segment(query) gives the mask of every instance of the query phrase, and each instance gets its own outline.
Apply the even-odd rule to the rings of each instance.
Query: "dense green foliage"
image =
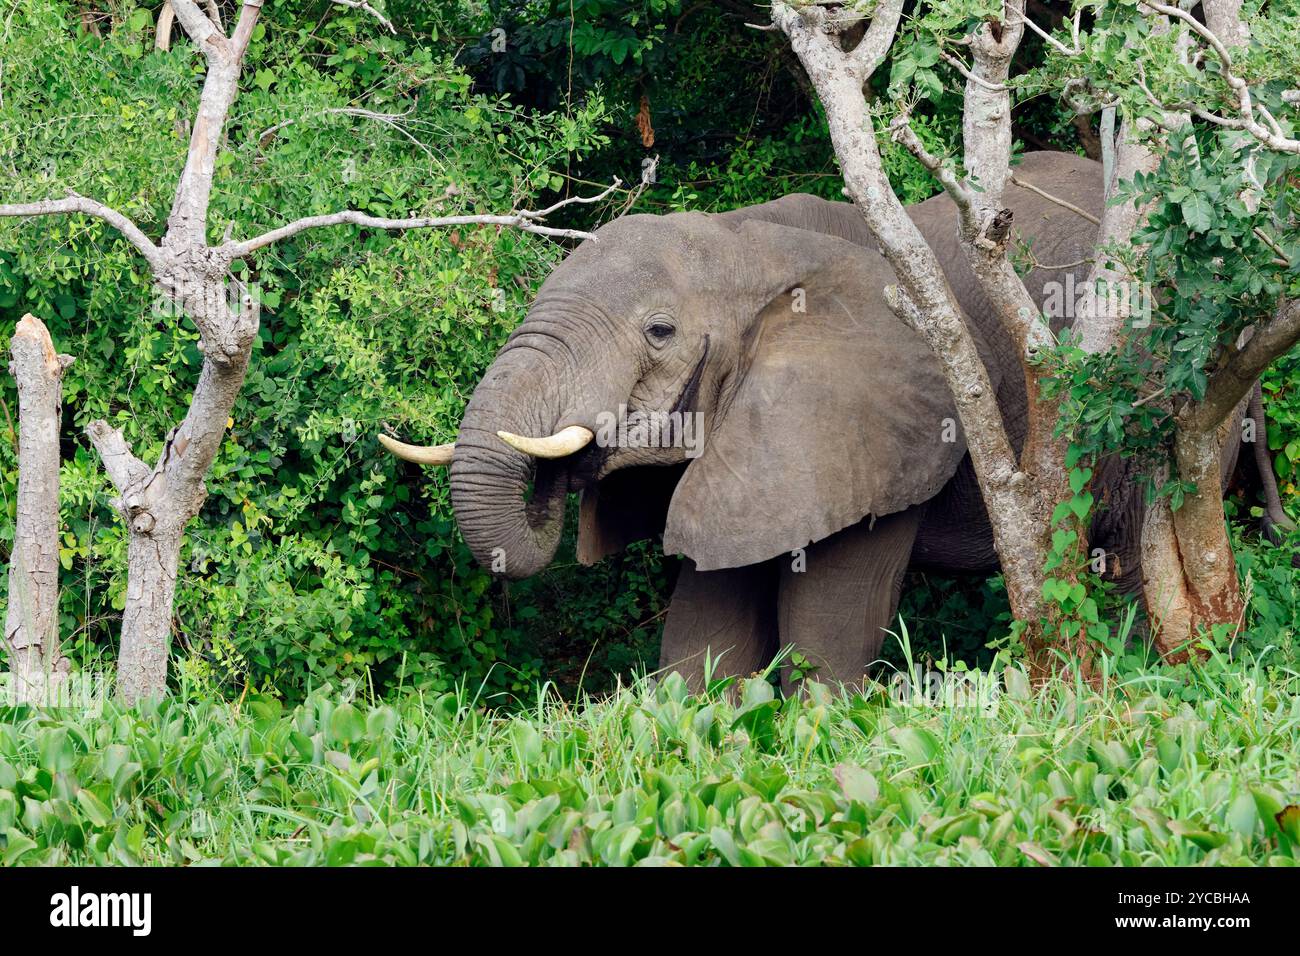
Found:
[[[891,685],[848,700],[818,685],[782,702],[764,679],[745,680],[734,703],[725,694],[693,699],[677,675],[574,707],[544,692],[528,710],[508,717],[484,713],[473,694],[409,695],[385,705],[316,694],[295,709],[261,696],[235,704],[178,697],[131,712],[109,703],[97,717],[0,713],[0,859],[6,864],[121,863],[575,865],[990,864],[1011,865],[1294,865],[1300,854],[1300,809],[1295,803],[1300,714],[1296,677],[1217,657],[1191,670],[1130,671],[1099,692],[1058,682],[1031,694],[1022,672],[1010,669],[995,695],[959,685],[946,706]]]
[[[403,465],[380,452],[373,436],[385,424],[412,441],[449,441],[475,382],[565,248],[540,238],[490,228],[390,235],[346,228],[311,232],[258,254],[245,275],[261,292],[263,325],[251,372],[183,553],[174,652],[185,681],[234,698],[246,689],[298,701],[323,683],[447,692],[462,681],[491,703],[529,699],[537,680],[552,679],[568,697],[651,662],[675,565],[646,544],[588,570],[574,565],[571,532],[555,566],[531,581],[503,584],[472,563],[453,526],[444,474]],[[350,206],[374,213],[504,211],[598,190],[616,174],[634,187],[646,160],[658,157],[655,183],[617,192],[606,206],[566,209],[566,224],[588,227],[624,210],[727,209],[801,189],[836,199],[841,188],[822,118],[783,39],[743,28],[757,9],[743,3],[685,4],[678,0],[466,3],[390,0],[384,8],[399,28],[392,36],[366,14],[314,0],[267,0],[217,173],[211,232],[248,236],[298,216]],[[98,416],[125,427],[138,455],[150,460],[182,412],[198,371],[197,332],[159,309],[142,262],[112,231],[92,219],[0,220],[0,325],[33,311],[50,326],[59,349],[77,356],[65,382],[61,633],[78,667],[112,658],[124,587],[124,531],[108,504],[110,489],[81,429]],[[164,223],[198,95],[201,60],[178,34],[169,53],[152,50],[158,0],[102,0],[97,36],[79,26],[77,5],[59,0],[19,0],[0,25],[0,153],[4,201],[46,198],[72,188],[123,209],[156,236]],[[985,665],[1008,618],[999,582],[914,579],[903,612],[927,647]],[[1287,551],[1257,541],[1249,501],[1239,502],[1241,561],[1253,571],[1250,647],[1294,650],[1297,599]],[[921,25],[906,56],[878,77],[877,95],[909,83],[926,91],[913,123],[933,148],[955,142],[961,100]],[[1288,365],[1266,380],[1278,473],[1289,483],[1300,454],[1300,401]],[[1033,145],[1077,149],[1076,132],[1058,109],[1033,97],[1018,107],[1018,134]],[[934,181],[892,145],[884,156],[901,196],[911,202],[934,192]],[[13,443],[0,441],[0,557],[7,557],[16,478]],[[334,112],[347,106],[389,115],[388,122]],[[7,415],[14,409],[13,382],[0,385]]]
[[[243,397],[210,479],[208,500],[188,539],[178,603],[179,656],[198,678],[237,693],[246,683],[297,697],[324,680],[357,679],[384,686],[398,677],[443,690],[460,674],[500,692],[525,690],[540,673],[539,642],[571,628],[584,657],[603,626],[615,621],[629,631],[659,610],[659,569],[634,558],[606,573],[598,617],[586,605],[555,611],[565,572],[506,591],[471,563],[452,526],[444,476],[405,467],[378,451],[374,436],[384,422],[421,441],[452,435],[473,385],[562,249],[508,230],[414,233],[396,237],[344,229],[314,232],[261,254],[251,268],[263,305],[262,332]],[[214,195],[212,231],[250,235],[294,217],[348,206],[390,216],[411,210],[498,211],[535,204],[561,182],[552,170],[602,144],[599,101],[566,116],[528,113],[471,91],[471,79],[435,47],[386,36],[363,15],[333,15],[316,30],[304,28],[305,5],[270,4],[250,54],[250,83],[236,105]],[[65,385],[63,632],[75,662],[89,661],[111,646],[124,589],[124,531],[107,505],[108,485],[80,430],[97,416],[125,426],[138,454],[150,459],[183,410],[198,370],[197,333],[155,310],[144,264],[111,231],[91,221],[52,219],[1,226],[0,308],[7,324],[29,310],[48,322],[59,348],[78,357]],[[160,229],[185,147],[200,61],[184,41],[167,53],[152,52],[148,11],[121,11],[102,40],[77,33],[70,5],[32,1],[7,20],[0,142],[9,175],[5,198],[39,198],[72,187],[117,206],[155,233]],[[16,475],[12,444],[0,451],[6,511],[13,514]],[[392,125],[321,111],[350,104],[402,117]],[[541,608],[547,609],[547,633],[529,631]],[[289,119],[297,121],[268,138],[264,131]]]

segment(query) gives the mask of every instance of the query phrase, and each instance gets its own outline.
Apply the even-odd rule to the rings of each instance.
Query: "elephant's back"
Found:
[[[1104,205],[1101,164],[1087,158],[1062,152],[1039,151],[1025,154],[1011,172],[1016,181],[1006,184],[1002,204],[1013,212],[1013,228],[1032,256],[1031,269],[1021,274],[1031,298],[1042,304],[1048,282],[1065,282],[1067,274],[1083,280],[1088,271],[1095,244],[1097,224],[1088,218],[1099,219]],[[971,319],[981,324],[996,321],[960,246],[957,206],[947,195],[938,195],[909,208],[908,212],[936,254],[954,290]],[[1053,325],[1056,332],[1065,324],[1066,316],[1056,316]]]
[[[831,201],[810,194],[794,193],[764,203],[737,209],[719,214],[720,218],[730,223],[737,224],[752,220],[764,221],[844,239],[861,246],[875,248],[877,244],[861,215],[852,203]]]
[[[1014,214],[1014,225],[1027,241],[1038,262],[1046,266],[1075,261],[1091,252],[1096,226],[1086,218],[1047,197],[1012,183],[1005,188],[1004,201]],[[736,223],[752,220],[767,221],[842,238],[861,246],[878,249],[878,244],[854,203],[833,201],[797,192],[771,201],[719,214],[722,219]],[[1064,152],[1037,151],[1024,154],[1012,172],[1015,177],[1099,219],[1103,208],[1102,164],[1087,158]],[[935,251],[946,271],[965,262],[957,241],[957,207],[945,193],[908,207],[908,213]],[[1038,295],[1049,275],[1028,275],[1031,294]],[[1071,258],[1056,258],[1057,254],[1075,256]]]

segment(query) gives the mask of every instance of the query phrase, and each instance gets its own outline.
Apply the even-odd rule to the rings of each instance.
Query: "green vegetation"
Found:
[[[130,863],[573,865],[590,863],[656,865],[907,864],[1094,865],[1295,864],[1300,857],[1300,807],[1294,806],[1300,749],[1299,675],[1214,655],[1203,665],[1112,674],[1102,692],[1057,681],[1032,694],[1022,672],[1010,669],[995,695],[960,682],[949,699],[908,697],[893,680],[865,696],[839,697],[818,684],[783,702],[762,678],[694,699],[676,675],[655,686],[645,681],[575,707],[543,691],[533,705],[510,717],[484,711],[473,693],[405,693],[388,702],[346,702],[322,693],[291,709],[265,696],[229,703],[178,696],[130,713],[109,702],[100,717],[0,713],[0,856],[5,864]]]

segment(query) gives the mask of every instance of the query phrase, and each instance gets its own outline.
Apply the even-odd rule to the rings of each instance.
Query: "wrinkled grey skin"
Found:
[[[560,537],[567,493],[582,491],[578,557],[591,563],[637,539],[664,533],[664,552],[686,556],[665,625],[661,663],[699,686],[707,656],[715,659],[715,676],[760,670],[784,644],[792,644],[818,668],[817,677],[855,683],[875,658],[894,614],[906,569],[990,573],[998,567],[990,530],[948,390],[934,355],[886,306],[881,292],[894,276],[853,206],[794,194],[773,202],[720,215],[629,216],[606,225],[569,256],[544,283],[530,313],[499,353],[466,408],[451,469],[451,497],[462,534],[479,561],[515,578],[535,574],[551,561]],[[955,210],[939,196],[909,210],[942,261],[985,359],[1014,444],[1024,441],[1024,381],[1014,350],[997,325],[957,246]],[[504,444],[497,431],[544,437],[574,424],[598,431],[601,415],[622,405],[642,411],[699,411],[706,427],[702,455],[688,460],[682,448],[588,447],[561,460],[534,461]],[[1041,303],[1045,281],[1059,281],[1093,250],[1094,224],[1026,190],[1009,185],[1005,200],[1040,266],[1026,277],[1029,292]],[[1138,546],[1142,504],[1120,462],[1102,467],[1094,542],[1109,551],[1108,574],[1130,590],[1139,583]],[[1069,154],[1028,154],[1017,175],[1096,215],[1101,213],[1100,165]]]

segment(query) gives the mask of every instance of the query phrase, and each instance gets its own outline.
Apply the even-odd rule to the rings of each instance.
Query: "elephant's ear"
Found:
[[[773,224],[751,222],[742,227],[793,253],[788,259],[808,269],[769,301],[755,320],[748,367],[728,406],[706,436],[701,454],[687,468],[672,499],[665,530],[664,551],[689,555],[701,571],[747,565],[801,548],[871,515],[883,516],[931,499],[954,473],[966,450],[955,407],[938,362],[919,335],[903,324],[887,307],[882,290],[895,278],[879,253],[840,239]]]
[[[682,466],[664,467],[634,467],[616,471],[583,490],[580,502],[577,544],[577,558],[581,564],[591,565],[609,555],[620,552],[633,542],[658,536],[663,531],[671,497],[683,470]]]

